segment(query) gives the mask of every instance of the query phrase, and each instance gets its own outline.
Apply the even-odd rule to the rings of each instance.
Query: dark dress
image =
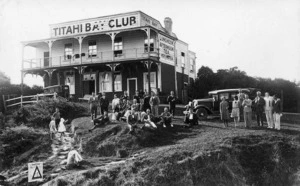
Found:
[[[109,102],[107,98],[103,99],[105,98],[101,98],[100,101],[101,112],[103,115],[104,111],[105,111],[109,112],[108,111]]]
[[[151,107],[149,102],[150,100],[150,96],[145,96],[144,99],[143,110],[146,111],[148,109],[150,109],[151,112]]]
[[[227,101],[222,102],[224,101],[222,101],[220,104],[220,110],[221,120],[228,120],[229,118],[229,114],[228,109],[229,105]]]
[[[167,101],[169,104],[169,110],[171,114],[173,114],[174,117],[175,113],[176,101],[176,97],[174,96],[169,95],[167,99]]]

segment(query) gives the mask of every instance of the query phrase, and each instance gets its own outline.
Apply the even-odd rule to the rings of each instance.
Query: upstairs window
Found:
[[[150,52],[153,52],[154,50],[154,40],[152,37],[149,42],[150,46]],[[148,52],[148,39],[145,39],[144,47],[144,51],[147,52]]]
[[[118,57],[122,56],[123,51],[122,53],[123,47],[123,42],[121,37],[119,37],[115,39],[114,46],[114,56],[116,57]]]
[[[97,48],[96,41],[89,41],[88,46],[88,57],[96,57],[97,55]]]
[[[195,63],[193,59],[191,59],[190,62],[190,72],[193,73],[194,71],[194,63]]]
[[[73,54],[73,48],[71,43],[67,44],[65,44],[64,56],[65,60],[71,59]]]
[[[185,53],[183,52],[181,52],[181,65],[184,66],[185,64]]]

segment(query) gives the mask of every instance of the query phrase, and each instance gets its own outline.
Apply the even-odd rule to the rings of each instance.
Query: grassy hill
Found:
[[[300,127],[293,125],[285,125],[281,131],[276,131],[258,128],[245,129],[241,126],[234,128],[232,124],[227,129],[218,121],[207,121],[193,128],[185,128],[178,126],[169,129],[159,128],[156,132],[139,130],[135,135],[128,134],[128,129],[124,123],[113,124],[88,132],[91,124],[89,118],[80,118],[73,120],[73,124],[79,126],[83,140],[83,153],[84,163],[79,167],[66,170],[59,170],[55,177],[51,176],[60,166],[60,159],[54,160],[49,163],[45,162],[45,185],[86,185],[90,186],[97,185],[176,185],[281,185],[299,185],[300,145]],[[14,183],[18,185],[26,185],[26,175],[22,178],[16,179]]]

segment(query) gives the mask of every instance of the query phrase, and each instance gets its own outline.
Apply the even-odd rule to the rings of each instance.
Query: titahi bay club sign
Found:
[[[74,23],[70,24],[70,23],[55,25],[50,26],[51,32],[51,37],[58,37],[74,35],[79,34],[90,33],[106,31],[122,29],[128,28],[137,27],[139,23],[138,16],[136,15],[132,15],[130,16],[114,17],[110,18],[108,17],[104,18],[100,18],[77,23]]]

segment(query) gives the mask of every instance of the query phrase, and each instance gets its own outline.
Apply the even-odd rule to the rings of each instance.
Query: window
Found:
[[[112,73],[110,72],[100,72],[99,74],[100,92],[111,92],[112,90]],[[115,75],[114,87],[116,92],[117,91],[122,91],[122,77],[120,73],[119,72],[115,72],[114,77]]]
[[[181,65],[184,66],[185,64],[185,53],[183,52],[181,52]]]
[[[152,90],[155,90],[156,88],[156,72],[151,72],[150,75],[150,86]],[[148,91],[148,72],[147,72],[145,73],[144,74],[144,89]]]
[[[65,60],[70,59],[72,58],[73,52],[72,44],[70,42],[69,44],[65,44],[65,52],[64,50],[65,55],[64,56]]]
[[[154,40],[152,37],[149,42],[150,44],[150,52],[154,51]],[[148,39],[145,39],[144,47],[144,51],[147,52],[148,52]]]
[[[97,55],[97,48],[96,41],[89,41],[88,46],[88,57],[96,57]]]
[[[100,91],[103,92],[110,92],[111,90],[111,73],[109,72],[101,72],[103,73],[99,73],[100,85]]]
[[[114,55],[115,57],[119,57],[122,56],[123,44],[122,38],[120,37],[118,38],[116,38],[114,44]]]
[[[115,79],[114,83],[115,91],[122,91],[122,77],[120,73],[115,73]]]
[[[194,71],[194,60],[192,58],[190,61],[190,72],[193,73]]]
[[[225,97],[226,100],[230,99],[229,98],[229,93],[220,93],[219,96],[220,101],[222,98],[223,97]]]

